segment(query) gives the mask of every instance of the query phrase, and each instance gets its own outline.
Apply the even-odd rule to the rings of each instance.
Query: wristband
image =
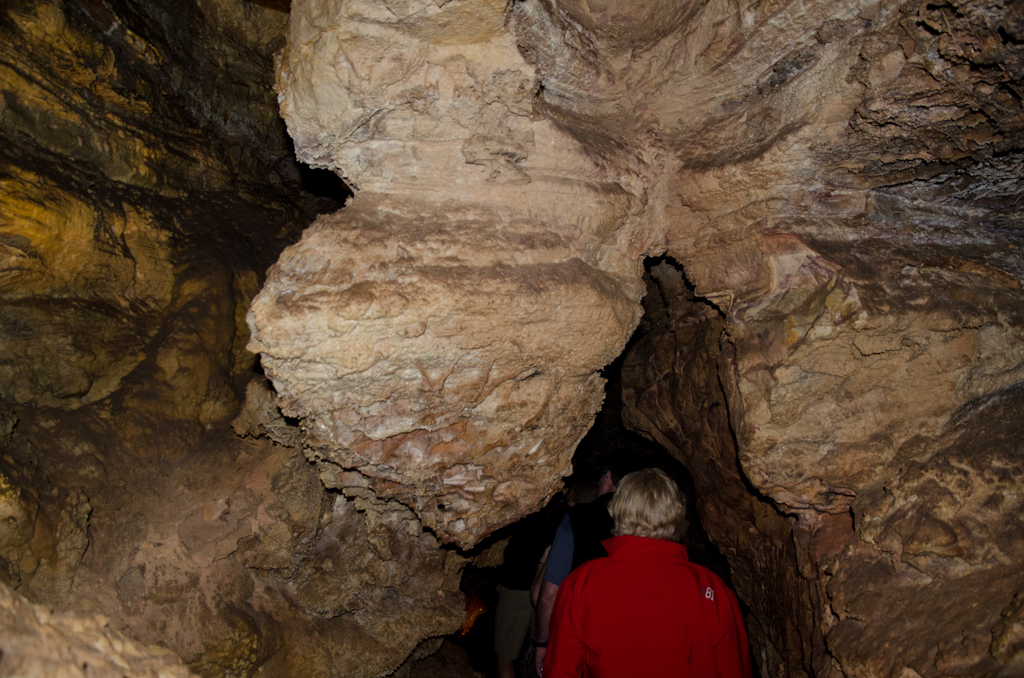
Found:
[[[545,641],[543,642],[537,641],[535,637],[534,639],[534,643],[535,647],[542,648],[547,648],[549,644],[549,641]]]

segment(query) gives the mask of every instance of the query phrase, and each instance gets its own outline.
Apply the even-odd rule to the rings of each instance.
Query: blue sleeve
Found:
[[[560,586],[562,582],[571,571],[574,547],[574,539],[568,515],[564,515],[558,526],[549,555],[544,578],[547,582]]]

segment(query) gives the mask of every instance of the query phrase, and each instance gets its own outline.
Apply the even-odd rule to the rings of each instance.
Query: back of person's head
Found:
[[[642,464],[631,458],[623,456],[618,456],[599,468],[598,475],[599,479],[606,474],[609,475],[613,485],[617,487],[623,478],[630,473],[637,471],[643,468]]]
[[[631,473],[622,478],[608,508],[614,521],[613,536],[629,535],[641,537],[679,541],[686,532],[686,505],[676,483],[663,471],[654,467]]]
[[[566,494],[566,500],[569,505],[576,505],[588,503],[597,498],[598,487],[596,481],[579,481],[572,484]]]

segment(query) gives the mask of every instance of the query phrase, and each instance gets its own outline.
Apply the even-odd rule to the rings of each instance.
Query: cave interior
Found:
[[[1024,0],[182,0],[6,0],[0,7],[0,669],[0,676],[396,676],[416,678],[489,675],[486,621],[471,625],[514,523],[561,501],[564,484],[614,453],[668,469],[690,499],[692,553],[730,582],[741,602],[757,673],[763,678],[1010,678],[1024,675],[1024,216]]]

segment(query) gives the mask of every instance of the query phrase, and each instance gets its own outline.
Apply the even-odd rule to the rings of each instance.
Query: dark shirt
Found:
[[[550,583],[560,586],[563,579],[574,569],[584,562],[593,558],[608,555],[600,542],[610,537],[613,521],[606,508],[614,493],[606,493],[592,502],[571,507],[558,527],[549,557],[544,579]]]
[[[509,541],[505,548],[503,563],[498,567],[497,582],[509,589],[520,590],[529,590],[532,585],[538,563],[545,548],[551,543],[554,533],[554,525],[549,511],[542,510],[521,520],[512,527]]]
[[[614,522],[608,511],[608,505],[614,493],[609,492],[599,497],[592,502],[571,507],[567,513],[569,517],[573,533],[574,545],[572,563],[572,569],[591,559],[608,555],[602,542],[611,537]]]

